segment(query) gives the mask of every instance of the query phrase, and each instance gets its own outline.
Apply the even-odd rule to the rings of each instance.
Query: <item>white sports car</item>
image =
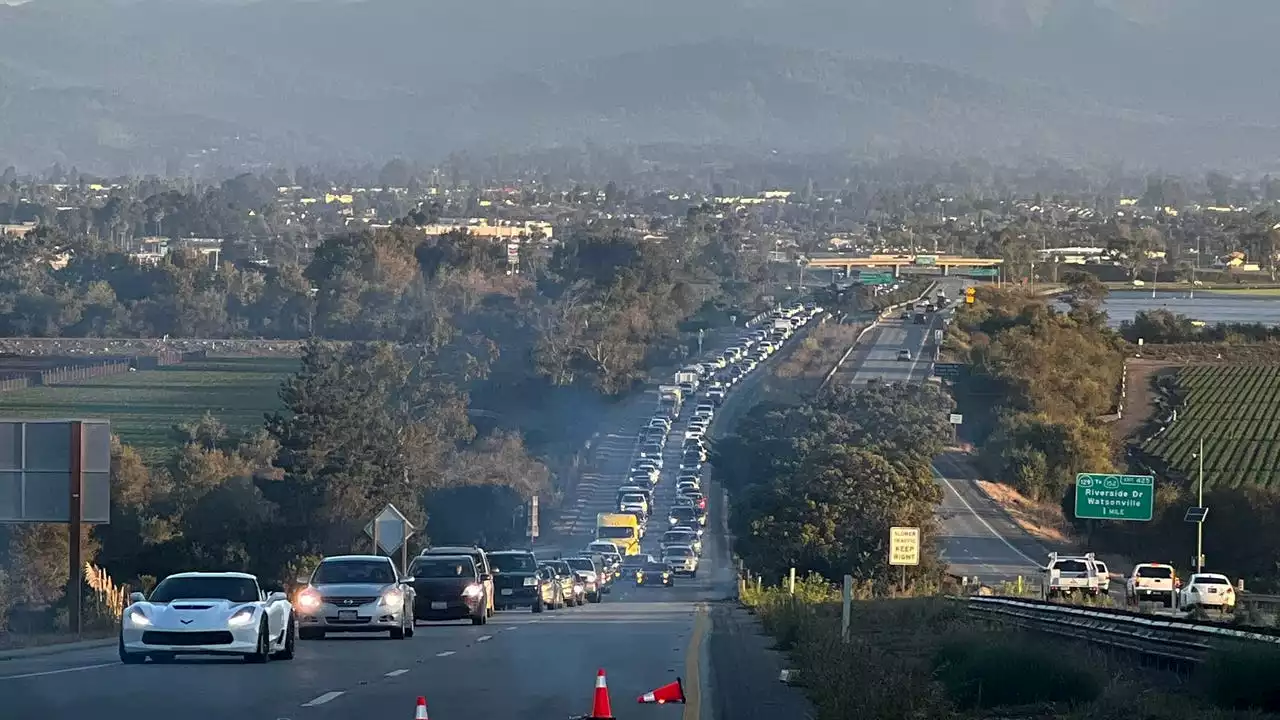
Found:
[[[284,592],[266,593],[261,590],[255,576],[242,573],[195,573],[172,574],[156,586],[149,599],[138,593],[131,594],[129,606],[124,609],[119,644],[120,661],[126,664],[143,663],[148,656],[154,661],[169,660],[178,655],[242,655],[249,662],[264,662],[273,658],[288,660],[293,658],[297,632],[292,606]]]

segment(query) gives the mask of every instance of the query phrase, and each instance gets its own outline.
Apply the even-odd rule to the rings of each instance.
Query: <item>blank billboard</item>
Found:
[[[110,521],[110,454],[111,434],[109,421],[102,420],[0,420],[0,523],[69,522],[71,509],[72,426],[76,422],[82,423],[82,449],[83,490],[81,498],[82,522],[104,524]]]

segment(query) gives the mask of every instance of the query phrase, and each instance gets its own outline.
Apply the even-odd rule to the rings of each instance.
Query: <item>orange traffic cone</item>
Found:
[[[686,700],[681,679],[677,678],[674,682],[669,683],[643,695],[638,698],[638,703],[654,703],[659,704],[674,703],[685,704]]]
[[[426,702],[424,697],[418,697],[415,712],[415,720],[429,720],[427,710]]]
[[[607,685],[605,671],[601,668],[598,672],[594,693],[592,714],[584,720],[614,720]]]

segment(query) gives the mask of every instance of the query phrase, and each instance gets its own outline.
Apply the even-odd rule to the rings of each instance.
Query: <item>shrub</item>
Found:
[[[1223,708],[1261,710],[1267,712],[1280,712],[1280,685],[1275,682],[1280,673],[1280,652],[1272,648],[1244,646],[1236,649],[1223,650],[1211,655],[1200,671],[1207,695],[1212,702]]]
[[[1061,645],[1048,646],[1039,638],[1022,634],[975,633],[964,634],[948,639],[934,656],[935,677],[944,685],[953,701],[964,708],[984,708],[1045,702],[1065,702],[1071,704],[1090,702],[1101,696],[1105,680],[1097,666],[1076,653],[1065,651]]]

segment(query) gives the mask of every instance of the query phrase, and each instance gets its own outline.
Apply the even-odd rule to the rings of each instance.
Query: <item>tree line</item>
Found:
[[[944,351],[963,360],[964,372],[956,384],[956,396],[966,420],[961,432],[979,448],[979,461],[986,476],[1011,485],[1027,497],[1056,504],[1074,484],[1077,472],[1111,472],[1114,468],[1110,431],[1097,418],[1115,412],[1123,363],[1123,341],[1107,326],[1099,304],[1099,289],[1086,278],[1077,278],[1069,310],[1061,313],[1050,306],[1050,299],[1023,291],[979,287],[974,304],[961,304],[944,340]]]
[[[181,452],[163,467],[149,467],[133,449],[118,443],[113,450],[113,522],[86,535],[86,552],[119,580],[146,585],[149,577],[192,567],[252,570],[271,579],[289,579],[295,564],[326,553],[362,548],[364,523],[386,502],[393,502],[424,531],[416,538],[502,544],[519,536],[513,513],[534,493],[553,501],[559,489],[545,459],[559,449],[580,446],[610,401],[628,392],[654,366],[683,360],[690,350],[685,335],[734,314],[749,318],[768,289],[766,255],[709,216],[695,214],[680,243],[644,243],[611,228],[583,228],[550,247],[532,246],[518,273],[509,273],[505,245],[461,233],[430,238],[411,225],[327,237],[305,264],[274,267],[207,262],[192,253],[174,252],[156,265],[146,265],[104,243],[43,229],[0,245],[0,334],[57,337],[260,337],[307,340],[300,368],[281,388],[282,410],[250,433],[232,432],[211,416],[174,430]],[[0,570],[0,609],[13,611],[11,627],[42,628],[59,609],[67,576],[65,525],[0,527],[0,545],[8,550]]]
[[[889,527],[920,526],[922,533],[922,564],[909,570],[916,579],[936,579],[943,567],[937,556],[937,523],[933,513],[942,496],[931,469],[932,458],[941,453],[952,432],[947,419],[954,406],[952,399],[931,383],[923,386],[879,384],[865,387],[834,386],[801,405],[758,404],[736,423],[732,434],[714,442],[710,460],[732,498],[729,527],[735,538],[735,549],[748,569],[771,578],[783,577],[793,566],[801,577],[815,572],[838,584],[845,573],[885,588],[897,582],[898,572],[888,566]]]

